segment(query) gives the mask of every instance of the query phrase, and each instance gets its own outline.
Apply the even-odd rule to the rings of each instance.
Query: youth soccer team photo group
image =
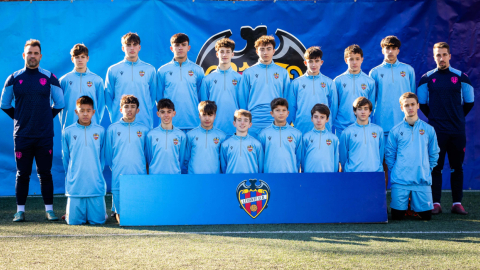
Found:
[[[385,60],[367,74],[362,72],[363,52],[359,45],[350,45],[343,51],[347,70],[332,80],[321,73],[323,52],[319,46],[307,48],[304,57],[307,72],[292,81],[288,71],[273,62],[276,45],[274,36],[263,35],[254,43],[259,62],[239,74],[231,68],[236,43],[227,37],[219,40],[214,44],[219,66],[209,74],[188,58],[189,37],[182,33],[173,35],[170,40],[173,59],[158,69],[140,59],[141,43],[139,35],[129,32],[120,39],[126,58],[108,68],[105,80],[88,69],[89,51],[85,44],[77,44],[70,50],[74,69],[58,79],[53,73],[39,66],[42,58],[40,41],[31,39],[24,46],[25,67],[11,74],[7,79],[1,95],[1,109],[13,119],[16,168],[16,211],[13,222],[26,221],[26,203],[34,158],[36,163],[47,220],[56,221],[60,219],[53,210],[52,155],[55,118],[58,114],[62,131],[62,156],[65,175],[66,214],[62,217],[69,225],[104,224],[108,218],[105,200],[107,188],[103,173],[105,165],[112,169],[112,216],[120,223],[120,175],[278,173],[385,172],[385,184],[391,183],[391,220],[402,220],[410,209],[418,219],[430,220],[433,214],[441,214],[442,174],[446,153],[451,167],[452,213],[468,215],[462,204],[463,188],[463,163],[466,145],[465,118],[474,105],[474,89],[466,74],[450,66],[450,46],[444,42],[436,43],[432,49],[437,68],[424,74],[417,86],[414,68],[397,60],[402,42],[394,35],[378,41]],[[106,129],[99,124],[107,112],[112,124]],[[155,112],[161,122],[157,127],[153,126]],[[428,119],[428,123],[419,118],[419,109]]]

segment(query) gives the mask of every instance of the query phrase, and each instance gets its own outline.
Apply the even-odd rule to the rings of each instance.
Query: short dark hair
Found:
[[[271,111],[272,111],[279,106],[285,106],[287,109],[288,111],[288,101],[286,99],[282,98],[276,98],[272,100],[270,106],[271,104]]]
[[[251,112],[243,109],[238,109],[240,110],[236,110],[234,114],[234,121],[235,121],[242,116],[249,118],[250,124],[252,121],[252,116]]]
[[[40,51],[41,54],[41,45],[39,40],[33,39],[31,39],[27,41],[24,47],[25,49],[27,46],[36,47],[34,46],[39,47]]]
[[[215,45],[215,50],[218,51],[219,49],[223,47],[226,48],[230,48],[232,51],[233,52],[235,48],[235,42],[232,40],[228,38],[224,38],[219,40],[218,40]]]
[[[449,47],[448,43],[444,42],[439,42],[433,45],[435,46],[433,47],[434,49],[437,48],[446,48],[449,54],[450,54],[450,45]]]
[[[322,59],[323,55],[323,53],[320,47],[318,46],[312,46],[306,50],[304,54],[304,57],[306,60],[313,59],[311,60],[319,58]]]
[[[329,119],[330,113],[330,111],[327,105],[318,103],[312,108],[311,113],[312,118],[316,111],[317,112],[321,114],[323,114],[327,116],[327,119]]]
[[[264,35],[262,36],[256,40],[254,46],[256,50],[261,46],[266,46],[270,44],[272,45],[275,50],[276,43],[275,40],[276,39],[272,36]]]
[[[350,53],[356,54],[360,54],[363,59],[363,51],[358,44],[354,44],[347,47],[344,52],[344,58],[347,59]]]
[[[418,97],[415,93],[409,92],[405,92],[407,93],[402,94],[400,98],[399,99],[400,104],[403,105],[402,102],[407,99],[409,98],[413,98],[415,99],[417,103],[419,103],[418,98]]]
[[[388,36],[383,39],[382,39],[380,44],[382,48],[387,47],[393,47],[400,48],[401,44],[400,40],[395,36],[391,35],[389,36]]]
[[[94,102],[92,98],[84,95],[77,99],[76,103],[76,107],[78,107],[82,105],[91,105],[93,109],[94,107]]]
[[[120,101],[120,107],[123,107],[123,105],[128,104],[136,104],[138,109],[139,107],[139,102],[137,98],[133,95],[123,95]]]
[[[157,104],[157,110],[160,111],[160,109],[173,109],[171,110],[175,111],[175,107],[173,102],[170,99],[164,98],[160,100],[159,100]]]
[[[372,102],[365,97],[362,96],[356,99],[355,100],[353,104],[353,110],[355,113],[357,109],[363,106],[368,105],[370,111],[374,110],[373,109],[373,105]]]
[[[72,57],[78,56],[82,54],[85,54],[87,57],[89,52],[87,47],[83,44],[78,43],[80,44],[75,44],[71,50],[70,53]]]
[[[199,113],[204,114],[211,115],[216,114],[217,108],[217,106],[215,102],[214,101],[206,100],[207,101],[202,101],[198,106]]]
[[[182,33],[178,33],[174,35],[173,35],[170,40],[170,44],[180,44],[185,42],[185,41],[189,43],[189,38],[186,34]]]
[[[123,44],[133,43],[136,44],[140,45],[141,40],[140,39],[139,35],[137,33],[129,32],[122,37],[121,42]]]

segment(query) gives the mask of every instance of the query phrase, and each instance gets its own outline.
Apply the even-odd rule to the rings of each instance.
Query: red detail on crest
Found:
[[[405,77],[406,75],[407,74],[403,71],[400,72],[400,73],[402,77]]]
[[[377,133],[373,132],[372,134],[373,138],[376,138],[377,137]]]
[[[139,74],[142,78],[145,74],[145,72],[144,71],[140,71]]]
[[[193,71],[189,70],[191,71],[188,71],[188,75],[191,76],[195,75],[194,74]]]
[[[274,73],[275,80],[276,79],[280,78],[279,77],[279,74],[278,73]]]
[[[421,135],[424,135],[425,131],[422,129],[420,129],[419,132]]]
[[[452,77],[451,79],[452,83],[456,84],[458,82],[458,78],[456,77]]]
[[[88,87],[90,87],[94,84],[90,81],[88,81],[87,84]]]
[[[253,148],[250,144],[248,147],[247,145],[247,150],[250,152],[254,151],[253,150]]]
[[[213,139],[214,143],[217,144],[219,143],[219,139],[217,137]]]
[[[174,145],[178,145],[178,139],[176,138],[174,139],[173,140]]]
[[[433,83],[435,83],[436,79],[434,79],[436,78],[432,79]]]
[[[22,153],[20,152],[15,152],[16,156],[17,159],[21,159],[22,155]]]
[[[322,89],[323,88],[327,87],[326,86],[326,85],[323,81],[321,84]]]
[[[19,80],[19,83],[22,84],[23,82],[23,80]]]
[[[366,85],[364,84],[362,84],[361,87],[364,91],[366,89]]]
[[[332,142],[330,139],[327,139],[326,142],[327,145],[330,146]]]
[[[137,131],[137,135],[139,138],[142,137],[142,132],[141,131]]]
[[[236,81],[238,80],[232,80],[232,84],[235,86],[236,86],[238,82]]]
[[[44,78],[42,78],[39,80],[41,85],[44,86],[47,82],[48,81]]]
[[[291,142],[293,141],[293,138],[290,136],[288,136],[287,139],[290,143]]]
[[[99,137],[99,134],[95,133],[94,135],[93,133],[93,137],[96,141]]]

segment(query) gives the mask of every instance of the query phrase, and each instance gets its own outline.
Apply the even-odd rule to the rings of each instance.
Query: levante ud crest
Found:
[[[248,215],[254,219],[260,215],[265,208],[267,208],[270,197],[270,189],[268,185],[265,181],[259,180],[258,186],[256,183],[258,179],[249,179],[250,184],[247,184],[247,180],[242,181],[237,187],[236,192],[237,198],[240,204],[240,208],[242,208]]]

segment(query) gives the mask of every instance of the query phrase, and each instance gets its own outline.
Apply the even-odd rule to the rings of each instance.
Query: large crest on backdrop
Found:
[[[262,211],[267,207],[270,197],[270,189],[267,183],[260,179],[258,186],[256,183],[258,179],[249,179],[250,184],[247,184],[247,180],[242,181],[237,187],[236,191],[236,195],[241,208],[251,217],[255,219],[255,218],[259,216]]]
[[[291,79],[301,76],[306,70],[303,56],[306,50],[305,46],[292,34],[278,28],[274,34],[279,38],[280,42],[273,57],[274,62],[278,65],[287,69]],[[247,26],[242,26],[240,32],[241,37],[248,42],[243,49],[238,51],[234,51],[234,55],[232,59],[232,68],[241,74],[244,70],[258,62],[258,56],[256,53],[254,45],[256,40],[260,37],[267,34],[267,27],[263,25],[254,28]],[[210,37],[205,43],[201,49],[196,60],[196,64],[200,65],[204,70],[206,75],[216,69],[218,64],[218,59],[215,54],[215,45],[217,41],[223,38],[228,38],[232,36],[232,31],[229,29],[216,34]]]

